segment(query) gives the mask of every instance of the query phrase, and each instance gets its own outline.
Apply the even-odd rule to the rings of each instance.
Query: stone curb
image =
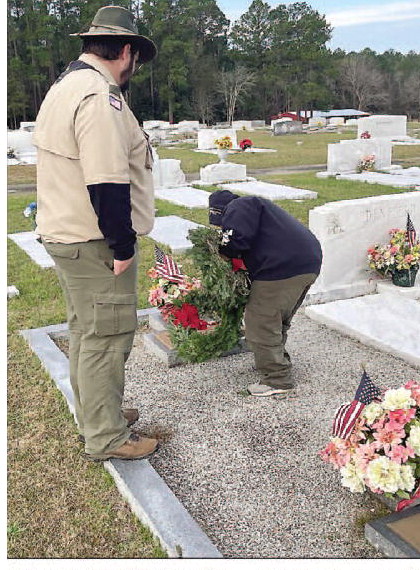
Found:
[[[223,556],[198,525],[147,460],[137,461],[124,461],[115,459],[104,462],[104,466],[114,479],[118,489],[140,521],[147,526],[158,539],[170,558],[223,558]],[[69,378],[69,365],[68,360],[52,339],[52,337],[66,336],[68,329],[67,323],[34,329],[27,329],[20,332],[65,397],[70,411],[74,415],[74,399]],[[138,323],[148,321],[149,315],[157,313],[157,308],[137,310]]]

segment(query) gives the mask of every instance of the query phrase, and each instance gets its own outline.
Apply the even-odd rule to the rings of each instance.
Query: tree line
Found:
[[[214,0],[120,0],[112,3],[128,8],[135,14],[139,32],[153,39],[158,48],[158,57],[133,77],[128,95],[131,108],[139,120],[160,119],[172,122],[193,119],[208,124],[235,119],[266,119],[279,112],[339,108],[353,108],[374,113],[406,114],[411,119],[420,117],[420,54],[413,51],[405,54],[392,50],[379,54],[367,48],[362,51],[347,53],[341,49],[331,50],[326,47],[334,32],[325,17],[305,2],[298,2],[273,8],[262,0],[254,0],[247,11],[236,21],[231,24]],[[109,3],[98,0],[8,0],[7,72],[8,88],[7,120],[9,128],[18,128],[20,121],[34,120],[47,90],[72,59],[77,59],[80,52],[80,39],[68,35],[88,28],[98,8]]]

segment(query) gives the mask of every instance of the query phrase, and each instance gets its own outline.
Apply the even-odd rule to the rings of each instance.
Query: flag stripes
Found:
[[[181,272],[178,265],[172,257],[164,253],[159,247],[155,245],[155,269],[158,275],[175,283],[183,282],[182,281],[184,277]]]
[[[341,405],[336,412],[334,418],[332,430],[333,436],[346,439],[350,436],[356,422],[365,406],[380,397],[380,389],[375,386],[369,377],[366,372],[364,372],[355,395],[355,397],[352,402]]]

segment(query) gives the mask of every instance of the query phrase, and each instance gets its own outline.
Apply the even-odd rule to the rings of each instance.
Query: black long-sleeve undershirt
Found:
[[[114,259],[121,260],[125,260],[133,257],[135,251],[134,246],[136,239],[136,233],[132,227],[131,214],[130,184],[106,183],[87,185],[92,205],[98,218],[98,225],[108,245],[114,252]]]

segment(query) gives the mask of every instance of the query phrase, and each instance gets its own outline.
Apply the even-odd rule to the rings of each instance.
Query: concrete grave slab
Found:
[[[258,181],[248,181],[246,182],[238,182],[223,184],[220,185],[225,189],[251,195],[258,196],[274,200],[277,199],[317,199],[317,192],[281,185]]]
[[[305,308],[305,314],[315,321],[356,339],[367,345],[389,353],[406,361],[412,365],[420,368],[420,353],[419,349],[420,327],[420,302],[398,295],[387,293],[382,293],[326,303],[322,305],[312,305]]]
[[[173,347],[167,326],[160,313],[158,312],[150,315],[149,322],[150,333],[143,336],[144,346],[147,352],[156,356],[169,367],[181,365],[187,362],[178,356],[177,352]],[[220,357],[224,357],[245,352],[250,352],[246,344],[245,337],[241,337],[237,345],[230,350],[222,353]]]
[[[396,512],[377,520],[367,523],[365,527],[365,537],[373,546],[384,554],[389,558],[405,558],[416,559],[420,558],[420,505],[409,508],[400,512]]]
[[[161,199],[166,200],[172,203],[190,208],[207,208],[208,206],[209,193],[205,191],[194,188],[190,186],[182,186],[184,187],[170,188],[157,188],[155,191],[155,197]]]
[[[104,468],[111,474],[120,492],[128,502],[132,510],[160,541],[170,558],[222,558],[223,556],[213,544],[155,470],[146,459],[139,461],[125,461],[114,459],[103,462]],[[74,416],[74,398],[70,383],[68,359],[53,341],[54,336],[62,336],[68,333],[67,323],[40,328],[21,331],[22,335],[37,356],[64,396],[71,412]],[[153,308],[136,311],[139,322],[143,322],[157,310]]]
[[[177,216],[172,215],[170,216],[156,217],[153,229],[148,235],[151,238],[170,247],[173,253],[183,253],[192,247],[192,243],[187,237],[190,229],[194,229],[203,226]]]
[[[372,184],[380,184],[403,188],[420,190],[420,178],[416,175],[412,176],[399,172],[397,177],[396,173],[391,174],[376,172],[364,172],[360,173],[353,173],[341,174],[337,176],[337,180],[349,180],[362,182],[366,182]]]
[[[35,232],[31,231],[32,232],[21,232],[12,234],[8,234],[8,237],[27,253],[33,261],[43,268],[55,267],[55,263],[42,244],[36,240],[38,236]]]

